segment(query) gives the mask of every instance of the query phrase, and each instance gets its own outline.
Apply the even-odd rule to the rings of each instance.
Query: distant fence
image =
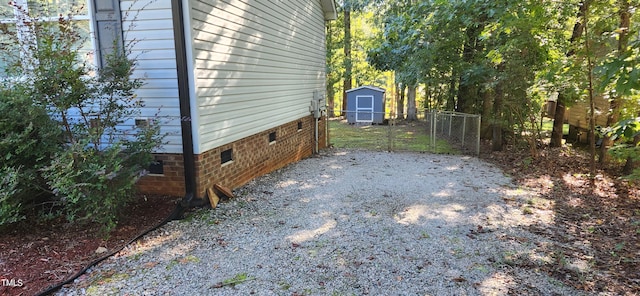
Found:
[[[446,140],[453,146],[465,153],[471,153],[479,156],[480,149],[481,117],[482,116],[457,112],[430,110],[425,113],[425,118],[427,125],[427,129],[430,136],[432,146],[435,147],[437,138]]]
[[[390,151],[414,151],[421,152],[479,154],[480,116],[460,113],[425,110],[418,111],[414,120],[402,119],[391,113],[364,111],[359,110],[356,115],[354,111],[345,111],[346,116],[343,120],[333,119],[330,125],[330,135],[331,141],[336,147],[355,148]],[[383,121],[373,119],[375,118],[384,118]]]

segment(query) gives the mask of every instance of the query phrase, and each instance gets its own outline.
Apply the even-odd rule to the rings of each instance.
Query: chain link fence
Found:
[[[374,112],[368,112],[359,116],[348,116],[354,111],[345,111],[345,118],[334,118],[329,120],[330,140],[332,145],[341,148],[356,148],[386,151],[409,151],[454,154],[465,153],[479,155],[479,138],[480,116],[460,113],[424,110],[417,112],[415,120],[397,119],[394,113]],[[384,118],[384,120],[373,120],[373,118]]]
[[[425,119],[430,137],[432,146],[436,147],[436,139],[444,139],[463,153],[470,154],[479,155],[480,149],[481,117],[480,115],[469,114],[457,112],[431,110],[425,112]]]

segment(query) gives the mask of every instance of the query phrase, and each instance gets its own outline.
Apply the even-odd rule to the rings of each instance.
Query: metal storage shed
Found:
[[[385,115],[385,89],[372,86],[364,86],[352,89],[346,91],[347,95],[347,103],[346,114],[348,123],[370,123],[383,124]]]

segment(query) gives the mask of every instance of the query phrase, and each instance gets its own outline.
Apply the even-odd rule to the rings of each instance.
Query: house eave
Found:
[[[336,4],[334,0],[320,0],[324,15],[324,17],[326,21],[335,20],[337,19],[337,11]]]

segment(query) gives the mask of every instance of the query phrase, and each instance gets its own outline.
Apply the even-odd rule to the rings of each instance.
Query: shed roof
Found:
[[[363,89],[368,89],[384,93],[387,91],[385,89],[373,86],[362,86],[360,87],[351,89],[346,91],[347,93]]]

